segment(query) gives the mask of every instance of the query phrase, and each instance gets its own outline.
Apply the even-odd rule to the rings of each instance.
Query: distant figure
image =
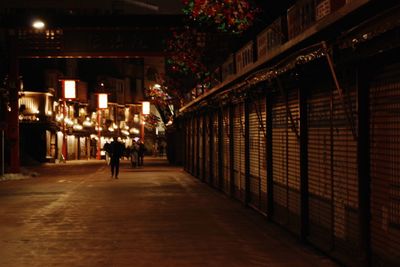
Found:
[[[138,155],[139,147],[137,143],[133,143],[130,150],[132,151],[130,151],[131,157],[131,165],[134,169],[135,168],[138,166]]]
[[[159,146],[159,156],[162,157],[163,157],[164,151],[164,146],[165,145],[161,144]]]
[[[105,152],[106,157],[106,161],[107,165],[110,165],[110,156],[111,144],[109,143],[105,143],[103,147],[103,149]]]
[[[153,146],[153,156],[157,157],[158,155],[158,151],[159,147],[158,149],[158,144],[156,141]]]
[[[123,154],[124,149],[124,145],[122,143],[118,142],[117,138],[114,137],[113,140],[110,145],[110,153],[111,159],[110,163],[111,167],[111,178],[115,177],[115,179],[118,179],[120,158]]]
[[[138,159],[139,166],[143,166],[144,159],[145,147],[144,143],[142,141],[138,141],[139,145],[138,153],[138,157],[139,161]]]

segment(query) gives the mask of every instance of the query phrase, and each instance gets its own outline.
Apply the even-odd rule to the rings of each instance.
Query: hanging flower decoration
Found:
[[[154,129],[154,128],[158,127],[159,124],[161,120],[160,119],[160,118],[152,113],[146,115],[144,119],[146,127]]]
[[[146,94],[152,101],[152,103],[160,107],[164,107],[168,105],[172,98],[171,97],[166,90],[166,88],[158,85],[159,86],[151,86],[150,88],[146,89]]]
[[[215,25],[220,32],[229,32],[239,34],[248,29],[252,24],[256,14],[260,11],[245,0],[182,0],[184,5],[183,12],[190,17],[189,18],[202,24]]]
[[[171,38],[167,39],[166,44],[166,51],[169,55],[167,58],[167,64],[169,68],[172,72],[176,72],[184,74],[195,73],[202,69],[205,69],[205,67],[201,62],[202,53],[202,49],[197,44],[197,38],[196,40],[197,33],[194,29],[187,28],[182,31],[173,31]]]

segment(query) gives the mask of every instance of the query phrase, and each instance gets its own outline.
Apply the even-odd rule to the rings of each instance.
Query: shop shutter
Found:
[[[245,200],[245,135],[245,123],[244,104],[239,102],[234,108],[234,117],[233,121],[234,125],[233,137],[234,157],[234,164],[233,168],[234,172],[234,193],[235,197],[243,201]]]
[[[210,146],[211,132],[208,115],[205,115],[204,118],[205,136],[204,144],[205,146],[205,156],[204,154],[205,160],[205,181],[209,183],[211,182],[210,172],[211,160]]]
[[[222,162],[223,169],[222,176],[223,174],[222,180],[223,178],[223,184],[222,188],[225,193],[229,194],[230,192],[230,177],[231,173],[230,168],[230,129],[229,112],[229,108],[227,107],[223,109],[222,117],[223,121],[222,123],[223,127],[222,132],[223,141],[222,139],[223,145],[223,164]]]
[[[213,137],[212,135],[213,141],[213,149],[212,153],[213,153],[212,159],[213,169],[212,167],[213,175],[213,186],[217,188],[219,187],[219,178],[220,180],[219,173],[219,135],[218,112],[216,111],[212,113],[213,133]]]
[[[309,141],[308,150],[309,210],[309,240],[321,249],[332,254],[343,261],[351,262],[357,254],[359,230],[358,215],[358,185],[357,162],[357,144],[351,128],[356,126],[354,111],[355,107],[355,92],[349,88],[343,99],[338,95],[337,90],[332,91],[328,88],[311,92],[308,102],[308,122],[309,126],[308,137]],[[352,127],[346,115],[346,108],[349,116],[353,118]]]
[[[356,99],[355,88],[348,86],[344,86],[347,90],[343,99],[340,97],[337,90],[334,90],[333,95],[332,138],[333,144],[332,148],[333,192],[332,191],[333,205],[332,209],[333,223],[334,252],[341,260],[350,264],[359,253],[359,237],[360,233],[359,218],[358,193],[357,149],[357,142],[352,131],[352,127],[355,130],[357,124],[356,119]],[[351,123],[347,116],[351,116],[352,120]],[[346,108],[348,114],[346,116]]]
[[[193,132],[193,117],[192,117],[189,122],[189,171],[193,176],[194,172],[193,164],[194,160],[193,149],[194,146],[193,141],[194,137]]]
[[[185,169],[188,173],[189,171],[189,165],[190,161],[189,157],[190,141],[189,143],[190,138],[189,129],[190,129],[189,125],[189,119],[185,119],[184,123],[185,129]]]
[[[288,129],[287,134],[287,167],[288,195],[288,226],[290,230],[298,235],[300,232],[300,211],[301,207],[300,194],[300,150],[299,129],[299,120],[300,116],[299,111],[299,105],[298,88],[290,90],[288,97],[288,104],[290,112],[287,116]]]
[[[204,132],[203,116],[199,116],[199,139],[199,177],[202,181],[204,178],[204,173],[205,175],[204,168]]]
[[[329,90],[313,90],[310,94],[308,101],[308,160],[309,218],[309,241],[318,247],[327,250],[331,249],[333,244],[332,239],[333,227],[332,223],[333,219],[332,194],[333,181],[332,168],[332,152],[333,140],[331,128],[332,115],[330,110],[331,102],[331,94]]]
[[[250,166],[250,175],[249,179],[250,189],[250,193],[249,204],[262,212],[266,212],[266,172],[265,143],[266,131],[265,126],[266,112],[265,97],[258,100],[254,100],[250,103],[249,124],[249,150],[250,158],[249,162]]]
[[[298,133],[299,108],[298,103],[297,90],[290,90],[287,99],[287,105],[285,98],[281,95],[276,95],[272,103],[272,156],[273,193],[274,209],[273,217],[275,221],[284,226],[289,230],[299,235],[300,227],[300,161]]]
[[[370,90],[370,150],[371,155],[370,159],[371,173],[371,242],[373,257],[373,261],[376,266],[400,266],[400,63],[383,68],[382,74],[376,76]]]
[[[199,177],[198,174],[199,155],[198,150],[198,116],[194,116],[193,119],[193,172],[194,176]]]

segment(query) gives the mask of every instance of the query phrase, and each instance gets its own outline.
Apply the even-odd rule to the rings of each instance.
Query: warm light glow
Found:
[[[132,120],[136,123],[140,122],[139,121],[139,115],[138,114],[134,114],[134,119]]]
[[[142,102],[142,114],[145,115],[151,114],[150,113],[150,103],[151,102],[146,101]]]
[[[63,80],[64,88],[64,98],[67,99],[75,99],[76,97],[76,81],[74,80]]]
[[[43,29],[45,27],[45,23],[43,21],[37,20],[32,23],[32,27],[36,29]]]
[[[140,133],[139,129],[135,128],[131,128],[129,131],[130,133],[135,134],[139,134]]]
[[[108,95],[103,93],[102,94],[98,94],[98,108],[103,109],[107,108],[108,106]]]
[[[75,124],[73,127],[74,130],[78,130],[79,131],[83,129],[83,126],[79,124]]]

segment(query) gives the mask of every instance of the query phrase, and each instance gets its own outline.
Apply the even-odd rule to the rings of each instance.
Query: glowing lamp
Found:
[[[108,94],[104,93],[100,93],[99,95],[98,93],[98,108],[100,109],[104,109],[108,107]]]
[[[39,20],[36,20],[32,23],[32,27],[36,29],[43,29],[45,27],[45,23],[43,21]]]
[[[74,80],[63,80],[64,98],[65,99],[75,99],[76,97],[76,81]]]
[[[149,115],[150,113],[150,102],[146,101],[142,102],[142,114],[145,115]]]

